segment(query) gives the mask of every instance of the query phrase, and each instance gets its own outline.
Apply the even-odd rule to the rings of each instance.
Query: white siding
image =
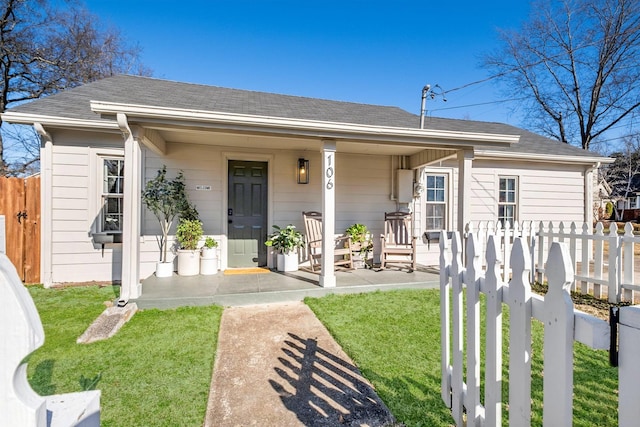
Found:
[[[144,183],[155,176],[158,169],[165,164],[171,177],[183,170],[190,199],[195,203],[203,222],[205,234],[214,236],[221,244],[219,251],[223,262],[226,257],[227,160],[231,159],[269,161],[269,191],[268,226],[293,224],[303,231],[302,211],[321,210],[321,154],[319,150],[277,150],[268,148],[269,139],[261,149],[239,148],[233,145],[238,139],[230,139],[227,145],[209,145],[168,142],[166,155],[160,156],[144,148],[142,158]],[[92,243],[91,234],[99,217],[99,166],[97,160],[99,154],[122,152],[123,141],[120,133],[102,134],[84,132],[59,132],[54,135],[52,153],[52,189],[42,189],[50,198],[52,231],[51,235],[53,283],[120,280],[122,255],[119,246],[102,248]],[[475,220],[497,220],[498,178],[502,175],[517,176],[519,180],[518,220],[582,221],[584,213],[583,166],[478,159],[473,162],[471,197],[471,217]],[[336,157],[336,233],[342,233],[350,224],[363,223],[368,227],[374,238],[376,259],[379,251],[379,236],[383,229],[384,213],[398,209],[392,197],[392,156],[340,153],[339,148]],[[140,248],[141,278],[151,275],[159,258],[158,238],[160,231],[156,218],[143,207]],[[449,228],[455,227],[457,196],[457,161],[443,161],[443,171],[450,172]],[[419,238],[419,264],[437,264],[438,244],[430,248]],[[300,156],[310,160],[310,184],[296,184],[296,163]],[[423,220],[422,200],[414,204],[417,236],[422,236]],[[196,191],[196,185],[211,186],[211,191]]]
[[[515,161],[511,160],[492,160],[478,159],[473,162],[471,197],[471,217],[473,221],[497,221],[498,213],[498,186],[500,176],[518,176],[518,189],[517,220],[522,221],[575,221],[580,222],[584,221],[584,176],[585,166],[581,165]],[[435,266],[438,262],[438,245],[433,243],[428,251],[422,242],[419,248],[419,262]],[[455,169],[453,183],[454,189],[453,217],[457,218],[457,203],[456,199],[458,180],[457,168]],[[458,163],[449,160],[445,165],[456,168]],[[423,230],[419,228],[415,231],[421,236]],[[455,229],[455,224],[448,228]]]
[[[44,188],[45,196],[50,197],[52,211],[42,215],[50,215],[52,227],[51,236],[42,236],[51,239],[52,254],[42,254],[42,256],[49,256],[52,262],[52,283],[95,281],[111,281],[120,279],[121,252],[119,247],[105,247],[103,254],[101,246],[94,245],[91,238],[92,224],[96,221],[95,188],[97,170],[92,170],[92,158],[96,150],[117,148],[122,146],[122,137],[118,134],[109,135],[86,132],[55,132],[53,136],[52,157],[52,189]]]

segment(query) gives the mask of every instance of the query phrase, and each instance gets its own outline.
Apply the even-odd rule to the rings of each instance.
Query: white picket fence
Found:
[[[442,399],[452,412],[457,426],[502,426],[502,304],[508,304],[510,313],[509,334],[509,426],[529,426],[531,421],[531,319],[537,319],[544,323],[544,355],[554,355],[544,358],[544,377],[543,420],[544,426],[572,426],[573,346],[575,340],[595,349],[608,349],[610,332],[607,322],[574,310],[568,290],[574,280],[573,263],[565,243],[554,242],[550,245],[545,271],[550,286],[546,298],[530,293],[531,256],[526,238],[514,238],[510,254],[511,282],[506,284],[502,278],[501,267],[503,263],[500,239],[494,235],[488,235],[486,248],[479,245],[477,236],[472,232],[467,235],[465,252],[466,268],[462,261],[462,238],[456,231],[449,242],[443,233],[440,240],[440,293],[441,297]],[[484,405],[480,398],[480,368],[481,364],[480,315],[480,292],[486,295],[485,348]],[[632,402],[640,396],[640,370],[634,361],[625,362],[625,375],[636,381],[627,394]],[[639,415],[637,402],[620,409],[620,419],[632,419]],[[481,271],[480,252],[486,256],[486,274]],[[466,287],[466,325],[464,321],[463,287]],[[640,329],[632,328],[638,334],[628,341],[634,344],[640,336]],[[466,353],[466,380],[463,374],[463,359]],[[620,348],[622,362],[624,349],[621,341]],[[627,351],[624,356],[627,360],[632,359]],[[463,416],[466,410],[466,423]]]
[[[610,302],[633,301],[635,291],[640,291],[640,284],[635,284],[634,251],[635,244],[640,244],[640,236],[634,236],[632,223],[625,223],[624,235],[620,235],[617,223],[611,223],[608,234],[604,233],[603,223],[596,224],[595,231],[588,224],[571,222],[568,226],[563,223],[543,222],[536,224],[530,221],[516,222],[512,228],[507,223],[503,228],[501,223],[483,221],[469,223],[466,228],[466,235],[473,232],[478,238],[482,269],[486,267],[484,252],[489,235],[496,239],[496,248],[503,262],[499,271],[504,281],[511,274],[510,261],[511,248],[516,238],[521,237],[528,247],[531,258],[531,281],[536,280],[541,283],[545,280],[545,267],[544,263],[553,242],[566,242],[574,274],[571,285],[571,290],[583,293],[590,293],[599,298],[603,297],[603,287],[607,286],[607,298]]]

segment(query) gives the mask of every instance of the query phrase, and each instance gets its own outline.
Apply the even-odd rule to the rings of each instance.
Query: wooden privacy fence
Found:
[[[606,322],[581,312],[574,310],[569,291],[574,275],[571,257],[565,243],[554,242],[550,245],[545,272],[548,279],[549,291],[545,297],[530,293],[531,255],[525,238],[515,237],[510,253],[511,279],[509,283],[502,280],[501,268],[503,264],[498,237],[489,234],[485,248],[480,249],[476,235],[471,232],[466,236],[466,268],[462,262],[462,239],[456,231],[449,242],[442,233],[440,240],[441,349],[442,399],[451,410],[457,426],[465,425],[463,415],[466,411],[466,426],[502,426],[502,326],[502,304],[509,305],[509,400],[508,405],[509,426],[529,426],[531,421],[531,323],[534,318],[545,324],[544,336],[543,426],[572,426],[573,364],[573,340],[596,349],[609,349],[610,329]],[[484,404],[480,400],[481,381],[480,292],[486,295],[485,353]],[[634,362],[626,364],[631,369],[624,374],[640,380],[639,370]],[[620,408],[621,419],[623,413],[637,413],[637,402]],[[481,271],[480,252],[486,255],[486,274]],[[463,302],[463,287],[466,287],[466,308]],[[463,360],[466,353],[466,379],[463,370]],[[640,390],[636,381],[634,398]],[[621,360],[624,347],[620,342]],[[466,309],[466,325],[463,320]]]
[[[0,215],[5,216],[6,238],[6,254],[16,268],[21,280],[26,283],[40,283],[40,175],[27,178],[14,178],[0,177]]]
[[[566,242],[570,261],[574,273],[571,283],[571,290],[586,294],[591,293],[598,298],[603,297],[603,287],[607,287],[608,302],[633,301],[635,291],[640,291],[640,284],[635,284],[635,245],[640,243],[640,236],[633,235],[633,224],[625,223],[624,236],[620,234],[617,224],[612,222],[606,235],[602,223],[596,224],[595,231],[588,224],[571,222],[568,226],[563,223],[543,222],[536,224],[530,221],[515,223],[512,227],[507,224],[503,227],[500,223],[486,222],[469,223],[466,228],[466,235],[472,233],[477,236],[482,268],[486,268],[484,252],[489,236],[494,236],[497,251],[501,258],[500,273],[503,280],[507,280],[512,272],[510,266],[510,256],[512,245],[516,238],[521,238],[529,250],[531,262],[530,280],[542,283],[546,277],[545,261],[553,242]]]

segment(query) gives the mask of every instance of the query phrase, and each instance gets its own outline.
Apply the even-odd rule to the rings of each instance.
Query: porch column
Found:
[[[336,142],[333,140],[323,140],[322,154],[323,158],[322,163],[323,170],[322,177],[322,210],[323,226],[321,269],[319,282],[322,287],[336,287],[334,256],[335,212],[335,164]]]
[[[474,157],[474,152],[471,148],[470,150],[460,150],[457,152],[458,166],[458,199],[457,222],[457,229],[461,234],[464,233],[465,226],[471,219],[471,213],[470,192],[471,184],[472,164]]]
[[[139,273],[140,225],[141,205],[141,175],[140,171],[141,155],[140,144],[137,137],[137,128],[129,128],[125,114],[118,114],[118,123],[125,137],[124,150],[125,157],[124,162],[123,227],[122,261],[121,292],[118,305],[124,305],[129,299],[139,297],[141,293],[141,287]]]

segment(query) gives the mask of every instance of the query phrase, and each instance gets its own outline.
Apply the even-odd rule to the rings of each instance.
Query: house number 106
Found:
[[[332,166],[331,167],[332,161],[332,155],[327,156],[328,166],[326,169],[325,174],[328,180],[327,179],[326,187],[329,191],[330,190],[332,189],[334,185],[333,180],[332,178],[334,174],[334,170]]]

